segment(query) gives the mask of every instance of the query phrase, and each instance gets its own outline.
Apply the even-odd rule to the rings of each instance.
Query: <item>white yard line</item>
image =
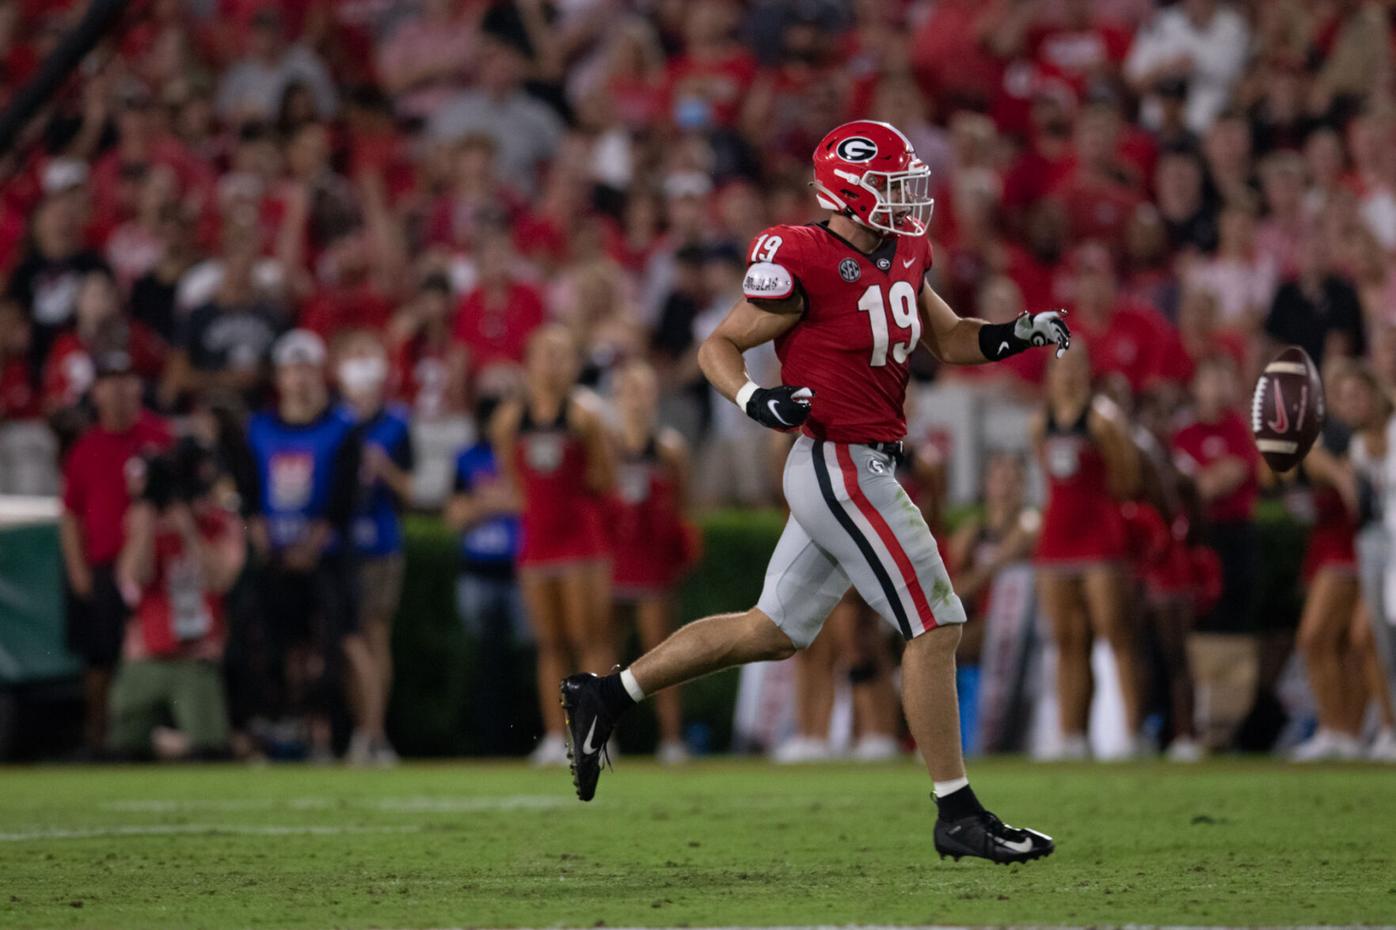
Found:
[[[571,798],[552,795],[468,796],[427,796],[367,797],[356,799],[333,798],[322,796],[252,799],[171,799],[149,798],[105,802],[100,807],[105,810],[128,813],[170,813],[200,811],[228,812],[270,810],[318,810],[347,807],[392,813],[443,813],[506,812],[525,810],[544,810],[567,806]]]
[[[353,834],[415,833],[424,830],[421,826],[388,825],[380,826],[350,826],[203,824],[156,824],[152,825],[115,825],[104,827],[67,829],[63,828],[41,829],[0,833],[0,842],[18,843],[56,839],[80,839],[137,836],[187,835],[322,836]]]

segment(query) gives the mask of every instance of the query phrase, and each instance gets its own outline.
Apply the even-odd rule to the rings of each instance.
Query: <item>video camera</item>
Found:
[[[188,437],[179,440],[171,449],[145,458],[145,482],[141,495],[142,499],[161,509],[175,502],[189,503],[209,493],[220,475],[220,469],[215,452],[194,438]]]

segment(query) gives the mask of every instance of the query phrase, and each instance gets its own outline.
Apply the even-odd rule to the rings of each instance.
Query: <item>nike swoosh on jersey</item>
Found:
[[[903,260],[902,264],[904,268],[910,268],[916,260],[913,256],[913,258]]]
[[[597,750],[592,745],[592,738],[594,733],[597,720],[593,719],[591,726],[584,740],[582,747],[582,752],[587,755],[594,754]]]
[[[789,426],[794,425],[782,417],[779,412],[777,406],[777,401],[773,399],[768,401],[768,408],[776,419],[784,425]]]

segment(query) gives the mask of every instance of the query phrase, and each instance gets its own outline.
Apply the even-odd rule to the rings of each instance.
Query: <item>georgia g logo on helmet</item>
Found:
[[[876,157],[879,150],[873,141],[863,136],[852,136],[841,141],[835,149],[838,156],[849,162],[864,162],[869,161]]]
[[[834,128],[819,142],[813,154],[813,187],[820,207],[840,213],[868,228],[883,233],[911,236],[925,236],[934,200],[930,193],[930,170],[916,155],[908,138],[891,124],[872,120],[855,120]]]

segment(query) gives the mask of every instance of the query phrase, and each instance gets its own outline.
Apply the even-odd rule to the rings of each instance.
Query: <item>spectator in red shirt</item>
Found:
[[[115,282],[105,269],[92,270],[84,277],[77,296],[76,325],[58,337],[47,359],[43,373],[42,406],[47,414],[76,405],[86,394],[94,382],[93,354],[108,349],[122,349],[128,353],[137,374],[150,384],[161,375],[166,350],[158,338],[142,324],[124,315]]]
[[[659,124],[664,116],[666,73],[666,61],[653,27],[642,18],[636,17],[625,21],[610,34],[603,49],[605,71],[594,78],[612,106],[619,121],[631,131],[639,132]],[[577,89],[579,96],[587,96],[591,88],[583,82]]]
[[[91,180],[93,219],[101,239],[105,239],[118,225],[136,215],[143,188],[152,169],[162,167],[174,172],[176,184],[188,209],[196,212],[212,191],[212,171],[189,153],[180,141],[165,130],[149,91],[138,86],[128,90],[117,114],[118,143],[94,163]]]
[[[510,216],[522,207],[522,203],[498,177],[496,170],[497,145],[491,136],[480,133],[469,133],[453,143],[444,143],[438,159],[445,163],[445,189],[425,205],[424,234],[426,245],[442,247],[452,251],[464,251],[472,248],[483,226],[502,212]]]
[[[165,423],[141,408],[141,382],[128,353],[117,351],[100,355],[95,364],[96,380],[90,392],[97,420],[76,442],[65,463],[60,539],[69,591],[67,645],[85,664],[84,685],[86,705],[85,743],[94,753],[103,747],[107,715],[107,694],[120,649],[128,609],[118,589],[113,566],[124,544],[124,521],[129,502],[128,481],[140,456],[168,447],[171,438]]]
[[[516,277],[511,267],[516,257],[506,231],[497,229],[482,238],[476,257],[477,285],[463,299],[459,305],[453,331],[453,339],[465,352],[469,370],[478,372],[496,361],[521,363],[527,336],[544,321],[545,312],[541,293],[535,286]]]
[[[466,405],[464,353],[452,350],[452,317],[455,301],[449,280],[444,274],[433,272],[424,276],[415,296],[400,308],[387,327],[386,336],[392,371],[390,389],[392,398],[413,407],[414,414],[429,419],[464,410]]]
[[[1041,69],[1066,78],[1080,92],[1091,79],[1110,79],[1120,68],[1129,50],[1132,35],[1126,28],[1096,15],[1091,0],[1064,0],[1059,16],[1051,19],[1039,13],[1037,20],[1026,32],[1025,46]],[[1031,5],[1040,10],[1043,5]]]
[[[1073,330],[1079,331],[1091,347],[1093,377],[1123,381],[1131,393],[1136,395],[1152,387],[1164,374],[1160,365],[1160,353],[1168,332],[1167,322],[1154,311],[1125,304],[1118,295],[1115,270],[1108,249],[1101,242],[1090,242],[1078,247],[1072,258],[1073,279],[1072,318]]]
[[[1120,242],[1128,219],[1141,198],[1138,189],[1140,166],[1118,157],[1121,129],[1119,116],[1113,104],[1097,103],[1084,109],[1078,117],[1074,137],[1074,163],[1050,191],[1050,195],[1062,200],[1067,211],[1073,238],[1100,238],[1110,242]]]
[[[683,27],[684,52],[669,62],[667,84],[671,119],[683,129],[731,128],[735,125],[745,94],[757,75],[756,61],[749,51],[733,38],[741,10],[730,0],[696,0],[688,5]]]
[[[122,661],[111,689],[111,724],[107,747],[118,755],[142,757],[152,752],[159,758],[217,757],[227,751],[228,719],[221,664],[227,633],[223,597],[239,575],[245,560],[245,538],[240,519],[216,500],[217,467],[209,451],[186,439],[175,451],[147,461],[141,497],[132,503],[125,520],[126,538],[116,565],[117,583],[132,611],[122,642]],[[174,727],[163,726],[166,716],[173,720]]]
[[[1131,303],[1152,307],[1170,319],[1175,318],[1177,313],[1178,289],[1169,251],[1166,231],[1157,209],[1153,204],[1146,201],[1139,204],[1132,212],[1124,232],[1122,263],[1121,294]]]
[[[912,64],[918,79],[929,95],[944,98],[956,106],[982,107],[989,101],[1003,74],[1004,64],[990,51],[990,42],[1004,18],[1007,5],[986,3],[981,0],[944,0],[934,6],[911,38]]]
[[[381,333],[391,315],[393,307],[383,275],[378,273],[373,237],[362,231],[341,237],[328,247],[321,259],[322,283],[302,309],[300,320],[302,328],[311,330],[328,340],[337,332],[353,329],[365,329]]]
[[[1189,656],[1198,696],[1199,735],[1209,748],[1225,747],[1253,703],[1258,673],[1258,651],[1252,637],[1254,594],[1258,571],[1259,543],[1253,519],[1258,487],[1258,456],[1246,422],[1237,408],[1237,376],[1234,362],[1225,354],[1213,354],[1200,360],[1192,382],[1195,422],[1176,433],[1173,442],[1175,465],[1193,481],[1205,506],[1207,523],[1204,537],[1221,562],[1222,592],[1211,613],[1201,618],[1189,643]]]

